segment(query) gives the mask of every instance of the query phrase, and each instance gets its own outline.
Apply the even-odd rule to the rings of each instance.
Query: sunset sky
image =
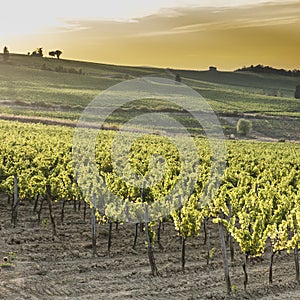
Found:
[[[260,64],[289,69],[300,68],[300,1],[281,1],[245,0],[235,1],[221,0],[217,1],[175,0],[147,1],[143,0],[77,1],[62,1],[54,0],[41,2],[36,0],[13,1],[1,3],[0,18],[0,47],[8,46],[10,52],[21,53],[31,52],[38,47],[43,47],[45,55],[51,50],[59,49],[63,51],[62,58],[127,65],[135,65],[195,69],[206,69],[212,64],[223,70],[231,70],[247,65]]]

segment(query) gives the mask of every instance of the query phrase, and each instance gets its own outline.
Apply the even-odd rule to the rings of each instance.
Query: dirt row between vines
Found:
[[[32,116],[26,116],[6,114],[0,114],[0,120],[15,121],[25,123],[34,123],[38,124],[51,125],[64,126],[74,128],[77,126],[77,121],[65,119],[52,118]],[[244,136],[235,137],[235,139],[240,140],[253,140],[265,142],[278,142],[278,138],[267,136],[259,132],[255,131],[246,137]],[[222,114],[223,119],[233,126],[236,126],[237,120],[238,122],[239,117],[229,117],[225,115],[227,114]],[[276,118],[280,120],[285,120],[283,119],[290,120],[294,118],[289,117],[263,116],[266,120]],[[299,137],[294,134],[292,139],[290,138],[286,141],[296,143],[300,143]],[[102,126],[101,129],[106,130],[115,130],[115,125],[109,125],[107,126]],[[94,123],[90,123],[85,125],[91,128],[98,128]],[[290,130],[288,133],[291,134]]]
[[[8,252],[16,252],[16,257],[13,268],[2,268],[0,275],[0,299],[265,299],[300,299],[300,288],[296,285],[294,263],[292,254],[282,253],[275,256],[274,275],[274,281],[273,285],[268,285],[268,272],[269,252],[264,256],[263,260],[252,261],[249,266],[249,286],[246,293],[243,289],[243,273],[242,266],[243,258],[236,245],[236,257],[234,262],[230,264],[231,279],[234,291],[230,296],[226,296],[226,290],[223,273],[223,268],[217,228],[215,224],[209,224],[211,231],[211,243],[215,250],[212,262],[207,266],[206,261],[206,247],[203,243],[204,235],[202,231],[199,237],[187,240],[186,249],[186,258],[187,262],[185,274],[181,270],[180,263],[181,249],[180,240],[171,223],[166,223],[162,232],[162,238],[163,251],[155,245],[155,254],[160,276],[156,277],[151,276],[148,261],[143,232],[139,233],[138,242],[136,250],[131,250],[134,237],[134,224],[120,224],[117,231],[114,227],[111,254],[107,254],[107,247],[108,225],[98,225],[97,230],[98,241],[97,248],[98,256],[93,257],[91,247],[91,228],[88,211],[86,223],[83,219],[83,209],[74,211],[73,203],[67,203],[64,224],[60,223],[60,203],[55,204],[55,211],[57,223],[58,237],[53,239],[47,208],[42,211],[41,224],[37,223],[37,215],[32,211],[33,203],[23,203],[19,209],[19,222],[16,228],[12,228],[10,221],[10,208],[5,197],[0,198],[0,258],[7,256]]]

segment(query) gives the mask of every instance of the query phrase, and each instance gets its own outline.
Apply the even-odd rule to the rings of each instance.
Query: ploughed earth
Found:
[[[88,208],[85,222],[83,206],[75,211],[73,202],[66,203],[64,222],[61,222],[61,203],[54,204],[58,236],[53,238],[51,225],[46,202],[44,204],[39,223],[37,219],[37,213],[33,213],[33,203],[24,202],[19,206],[18,223],[15,229],[11,224],[11,211],[5,195],[0,197],[0,260],[11,252],[15,258],[10,265],[1,267],[0,278],[0,299],[157,299],[300,299],[300,289],[295,280],[295,267],[293,253],[280,252],[274,256],[273,285],[268,283],[270,251],[267,251],[261,259],[252,259],[248,264],[249,283],[246,291],[244,291],[244,278],[242,266],[245,257],[240,253],[238,245],[235,245],[235,259],[232,263],[229,258],[231,281],[233,292],[227,297],[217,225],[209,223],[211,251],[211,261],[207,266],[207,245],[204,245],[204,232],[202,227],[199,237],[186,239],[186,269],[184,274],[181,269],[181,243],[172,223],[165,223],[161,235],[162,250],[155,244],[155,257],[160,276],[151,277],[144,232],[139,231],[136,249],[132,250],[135,228],[134,224],[119,224],[118,229],[113,226],[111,252],[107,253],[108,224],[97,225],[97,256],[92,256],[90,212]]]

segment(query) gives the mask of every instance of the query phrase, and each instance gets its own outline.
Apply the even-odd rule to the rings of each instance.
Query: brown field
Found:
[[[181,250],[180,240],[171,223],[165,223],[161,238],[164,249],[160,250],[155,244],[155,254],[160,276],[156,277],[151,276],[144,239],[144,233],[140,231],[136,252],[131,248],[134,236],[134,225],[126,224],[120,225],[117,231],[114,227],[111,254],[107,254],[107,245],[108,225],[98,225],[97,257],[92,257],[89,216],[91,212],[87,211],[87,223],[83,219],[83,208],[75,211],[73,203],[66,204],[65,219],[63,225],[60,221],[60,203],[55,204],[55,211],[57,223],[58,237],[53,239],[46,202],[42,212],[40,225],[37,221],[37,215],[33,211],[33,203],[23,203],[19,208],[19,223],[15,229],[10,225],[10,206],[7,202],[6,197],[2,196],[0,202],[0,253],[1,259],[10,252],[16,252],[16,258],[13,262],[14,267],[2,268],[0,275],[0,299],[157,299],[300,299],[300,288],[296,285],[293,254],[282,253],[276,254],[274,264],[274,281],[272,285],[268,285],[268,270],[269,254],[267,250],[262,260],[252,260],[249,266],[249,284],[247,292],[243,290],[243,272],[242,267],[243,257],[236,246],[236,256],[235,261],[230,263],[231,279],[234,291],[230,296],[226,296],[226,289],[223,277],[223,268],[217,228],[215,224],[208,224],[211,231],[211,245],[217,249],[209,266],[206,262],[206,247],[203,243],[203,231],[198,238],[188,239],[186,245],[186,270],[184,274],[181,270]]]

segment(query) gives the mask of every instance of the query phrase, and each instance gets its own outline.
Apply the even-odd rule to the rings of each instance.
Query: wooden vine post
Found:
[[[91,209],[91,220],[92,238],[92,247],[93,255],[94,257],[97,253],[96,248],[96,207],[96,195],[93,195],[93,205]]]
[[[298,243],[297,243],[294,250],[294,258],[295,262],[296,274],[296,280],[298,284],[300,284],[299,265],[299,254]]]
[[[247,270],[248,260],[248,255],[246,252],[245,259],[245,260],[242,267],[243,267],[244,275],[244,290],[248,289],[247,288],[248,282],[248,274]]]
[[[185,270],[185,245],[186,239],[183,235],[181,238],[181,261],[182,271],[184,274]]]
[[[144,182],[142,190],[142,201],[144,205],[145,211],[145,232],[146,236],[147,250],[149,261],[151,268],[151,273],[153,276],[157,276],[159,274],[158,271],[155,260],[154,253],[150,236],[149,231],[149,220],[148,205],[145,201],[145,193],[146,183]]]
[[[229,270],[228,259],[227,255],[225,239],[224,234],[224,227],[222,223],[220,222],[218,226],[219,226],[219,233],[221,246],[222,252],[223,262],[225,279],[227,291],[227,295],[231,293],[231,284]]]
[[[17,174],[14,174],[14,191],[12,204],[12,208],[11,223],[13,224],[14,228],[17,224],[18,207],[19,203],[18,186],[18,178]]]
[[[53,211],[52,202],[51,191],[51,187],[49,183],[47,183],[46,188],[46,198],[48,203],[49,211],[50,218],[52,226],[53,236],[57,236],[56,226],[55,219]]]

